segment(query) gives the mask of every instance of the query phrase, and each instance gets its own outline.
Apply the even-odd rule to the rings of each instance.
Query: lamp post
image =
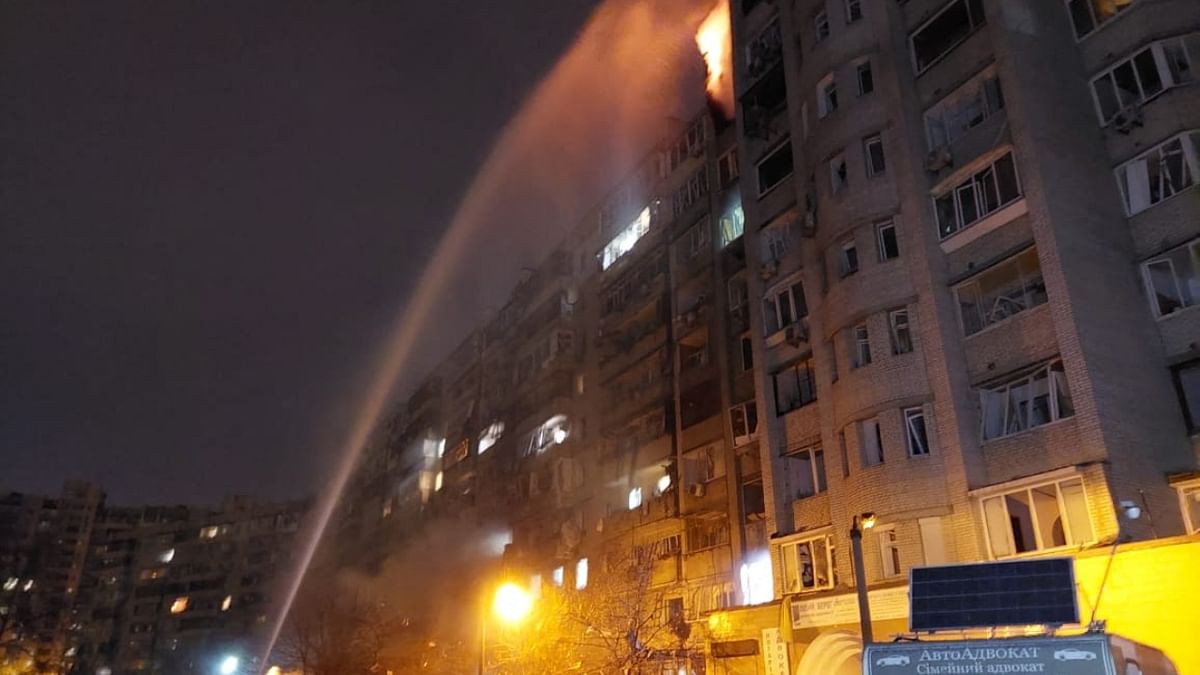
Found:
[[[531,593],[518,584],[510,581],[503,583],[497,587],[493,595],[490,608],[491,614],[504,623],[511,626],[520,625],[533,609],[534,598]],[[488,607],[485,602],[480,615],[480,640],[478,666],[478,675],[484,675],[486,662],[487,628],[489,617]]]
[[[873,513],[867,512],[860,516],[854,515],[850,532],[855,583],[858,602],[860,626],[864,648],[873,642],[873,637],[870,614],[868,594],[863,556],[862,537],[863,530],[871,529],[877,520]]]

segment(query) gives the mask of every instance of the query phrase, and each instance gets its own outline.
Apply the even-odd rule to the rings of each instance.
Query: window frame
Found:
[[[944,148],[948,148],[972,130],[984,124],[990,119],[1006,110],[1008,107],[994,62],[983,68],[962,84],[923,111],[922,118],[926,139],[926,149],[930,152],[935,152]],[[978,122],[973,123],[960,130],[957,120],[965,111],[969,111],[971,102],[981,104],[979,108],[981,116]],[[944,142],[935,144],[934,122],[937,124],[944,138]],[[994,92],[989,92],[990,82],[994,82]],[[957,135],[953,135],[952,130],[958,130]]]
[[[1166,138],[1127,161],[1117,166],[1114,171],[1127,216],[1131,217],[1149,210],[1194,188],[1200,183],[1200,128],[1185,130]],[[1182,166],[1190,182],[1168,196],[1162,196],[1156,201],[1150,201],[1143,207],[1134,210],[1129,189],[1128,170],[1139,163],[1146,164],[1150,155],[1157,154],[1160,165],[1166,163],[1161,154],[1166,145],[1179,142],[1183,158]],[[1149,184],[1150,176],[1147,168],[1147,190],[1151,189]],[[1160,178],[1167,174],[1159,166]]]
[[[910,312],[906,306],[888,311],[888,318],[891,353],[895,356],[912,353],[915,349]],[[903,335],[907,341],[906,345],[900,340]],[[903,322],[898,321],[903,316]]]
[[[817,107],[818,120],[823,120],[835,112],[839,109],[836,72],[829,72],[816,83]]]
[[[876,236],[877,252],[877,258],[878,262],[885,262],[900,258],[900,249],[898,228],[894,217],[889,219],[876,222],[874,226]],[[884,237],[884,231],[889,229],[892,231],[892,238],[895,250],[894,255],[887,255],[887,248],[886,241]]]
[[[764,306],[764,335],[768,337],[786,330],[790,326],[797,324],[808,316],[807,298],[802,276],[797,273],[768,289],[763,298],[764,305],[769,304],[774,310],[774,323],[777,328],[771,329],[770,319]],[[790,319],[785,324],[780,299],[786,294],[788,303],[787,307]],[[795,293],[796,286],[800,288],[801,295],[798,302]]]
[[[819,396],[815,371],[812,359],[808,358],[795,361],[771,373],[772,390],[775,401],[776,415],[781,416],[815,403]],[[784,408],[780,395],[780,377],[794,377],[796,397],[795,404]]]
[[[980,416],[980,439],[983,444],[1010,437],[1071,418],[1075,416],[1074,403],[1069,381],[1065,373],[1065,367],[1061,358],[1055,358],[1020,370],[974,388],[977,393]],[[1023,393],[1013,391],[1019,387],[1029,387],[1030,397],[1015,400],[1026,422],[1031,422],[1038,394],[1035,384],[1038,373],[1046,372],[1047,421],[1037,424],[1027,424],[1022,428],[1010,430],[1013,425],[1011,415],[1015,395]],[[999,397],[1004,401],[999,435],[988,436],[988,397]],[[1058,399],[1061,391],[1069,409],[1066,415],[1062,409],[1064,403]],[[1019,406],[1023,401],[1024,407]]]
[[[880,556],[880,570],[882,579],[891,579],[904,575],[900,552],[900,545],[895,524],[874,527],[876,534],[876,540]],[[890,551],[893,555],[889,556]]]
[[[858,96],[860,97],[874,92],[873,66],[870,58],[866,57],[854,62]],[[864,87],[864,74],[866,75],[865,82],[868,86]]]
[[[1000,560],[1039,555],[1051,552],[1084,547],[1096,541],[1097,529],[1088,502],[1087,482],[1080,473],[1046,480],[1034,481],[977,498],[984,537],[990,560]],[[1063,528],[1063,537],[1067,543],[1059,546],[1045,546],[1036,511],[1036,504],[1032,497],[1032,491],[1052,485],[1055,487],[1055,501]],[[1012,532],[1012,517],[1008,509],[1007,496],[1024,493],[1034,509],[1031,520],[1035,546],[1030,550],[1018,551]],[[1091,538],[1079,541],[1071,529],[1071,515],[1067,508],[1062,488],[1063,484],[1078,483],[1083,507],[1082,514],[1086,519]],[[1003,508],[1004,520],[1008,525],[1004,532],[1011,553],[997,554],[994,547],[988,519],[986,503],[996,499]]]
[[[982,333],[996,326],[1001,325],[1018,316],[1049,303],[1049,297],[1036,246],[1032,246],[1016,252],[1010,256],[978,271],[952,288],[956,304],[960,329],[964,338],[969,338]],[[1016,265],[1021,297],[1017,299],[1015,291],[995,296],[993,303],[994,307],[988,312],[982,303],[976,306],[979,329],[969,331],[964,296],[969,290],[980,301],[983,295],[981,281],[991,275],[995,275],[1011,265]],[[1022,267],[1021,262],[1024,257],[1030,255],[1036,263],[1036,272],[1027,276],[1028,268]],[[1007,304],[1002,306],[1010,310],[1014,307],[1019,308],[997,319],[993,316],[1001,307],[996,306],[1002,300],[1007,300]],[[1037,290],[1040,286],[1040,296],[1045,296],[1041,302],[1032,302],[1038,296],[1030,290]]]
[[[855,23],[863,19],[864,15],[862,8],[862,0],[845,0],[844,6],[845,14],[845,22],[847,25]]]
[[[1173,317],[1187,310],[1200,305],[1200,292],[1194,293],[1189,305],[1185,301],[1181,279],[1176,261],[1169,255],[1181,250],[1186,250],[1192,263],[1192,275],[1197,281],[1197,286],[1200,287],[1200,236],[1182,244],[1165,250],[1155,256],[1148,258],[1140,264],[1144,285],[1153,315],[1159,320]],[[1174,287],[1176,297],[1179,301],[1179,307],[1167,313],[1162,313],[1154,280],[1150,273],[1150,266],[1159,263],[1165,263],[1170,266],[1170,279]]]
[[[757,192],[757,196],[761,198],[783,183],[795,173],[794,156],[791,145],[790,136],[768,151],[763,153],[762,157],[755,163],[755,173]],[[785,147],[789,158],[788,171],[775,182],[764,188],[762,172],[762,166],[784,151]]]
[[[798,489],[793,491],[793,502],[822,494],[828,491],[827,469],[824,450],[819,444],[788,452],[782,456],[789,461],[804,461],[808,463],[809,469],[807,473],[813,488],[811,492],[802,492]]]
[[[822,8],[814,12],[812,19],[813,25],[814,45],[819,44],[827,40],[831,37],[831,28],[827,8]]]
[[[730,429],[735,448],[751,444],[756,440],[761,422],[757,414],[757,401],[752,398],[730,407],[728,412]],[[734,425],[734,411],[740,409],[742,413],[742,419],[746,427],[744,435],[737,435],[737,429]],[[738,442],[742,439],[746,439],[742,442]],[[753,425],[749,424],[752,419]]]
[[[1097,22],[1095,14],[1095,9],[1091,0],[1080,0],[1086,3],[1089,19],[1091,20],[1092,26],[1090,30],[1081,34],[1078,27],[1075,23],[1075,18],[1071,10],[1071,3],[1075,0],[1064,0],[1064,6],[1067,12],[1069,21],[1072,27],[1072,32],[1077,43],[1098,32],[1104,27],[1111,24],[1113,21],[1128,14],[1128,10],[1132,8],[1137,2],[1137,0],[1130,0],[1127,6],[1122,8],[1113,15],[1102,22]]]
[[[734,183],[735,183],[740,176],[740,171],[739,160],[737,152],[738,149],[736,144],[718,158],[718,182],[722,189]]]
[[[873,361],[870,344],[870,333],[868,323],[864,321],[854,325],[850,329],[850,340],[852,348],[852,353],[854,357],[851,364],[854,370],[870,365]]]
[[[886,457],[883,440],[882,421],[879,415],[862,419],[857,422],[860,460],[864,469],[885,464]],[[877,451],[877,461],[870,461],[876,458],[868,455],[868,445],[866,441],[869,435],[868,428],[873,428],[874,446]]]
[[[910,458],[927,457],[932,453],[929,441],[927,419],[924,406],[915,406],[903,409],[902,413],[905,424],[907,453]],[[921,433],[917,434],[913,421],[919,417]]]
[[[988,161],[963,172],[961,179],[954,182],[951,186],[932,194],[934,208],[935,222],[938,229],[939,241],[944,242],[1024,199],[1025,195],[1019,168],[1013,150],[1009,147],[1006,152],[1000,153]],[[1013,180],[1017,192],[1015,196],[1005,201],[1000,193],[999,173],[996,169],[997,165],[1006,158],[1010,159]],[[946,233],[942,220],[939,202],[948,197],[952,198],[955,211],[954,229]],[[962,195],[969,190],[973,217],[968,221],[965,217],[964,203]],[[982,188],[994,188],[995,208],[986,211],[988,194]],[[987,183],[989,172],[991,180],[990,187]]]
[[[781,575],[785,594],[799,594],[815,592],[834,588],[837,580],[836,565],[836,545],[831,534],[826,533],[786,542],[780,544]],[[803,582],[803,577],[800,571],[800,561],[799,550],[800,546],[807,546],[810,560],[813,568],[812,575],[812,585],[806,587]],[[826,565],[827,577],[823,583],[818,582],[818,578],[815,560],[814,542],[823,541]],[[797,551],[789,558],[788,550]],[[795,575],[795,586],[789,577]],[[789,559],[791,564],[789,569]]]
[[[882,176],[886,174],[886,154],[882,137],[882,133],[876,133],[863,138],[862,142],[865,164],[865,173],[868,178],[874,178]],[[878,146],[878,155],[879,167],[875,165],[875,158],[872,154],[872,146]]]
[[[916,77],[920,76],[943,60],[987,24],[985,11],[978,22],[974,22],[975,18],[972,14],[972,5],[982,11],[982,0],[950,0],[925,21],[909,33],[907,41],[911,60]],[[960,2],[964,4],[968,15],[968,19],[971,23],[968,30],[964,35],[927,63],[922,67],[918,59],[914,41],[917,35]]]
[[[842,241],[839,247],[839,278],[844,279],[856,273],[860,270],[860,260],[858,254],[857,245],[854,238],[850,238]]]
[[[840,151],[830,158],[829,162],[831,194],[836,196],[846,191],[849,187],[849,176],[845,153],[844,151]]]

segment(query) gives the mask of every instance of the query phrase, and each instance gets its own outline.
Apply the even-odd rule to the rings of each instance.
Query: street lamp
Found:
[[[491,606],[491,613],[504,624],[515,626],[523,622],[533,609],[534,599],[533,595],[519,584],[510,581],[503,583],[497,587],[492,597]],[[485,668],[487,641],[487,628],[489,617],[486,610],[481,612],[480,623],[480,642],[478,666],[478,675],[483,675]]]
[[[867,585],[863,558],[862,535],[863,530],[871,529],[876,524],[876,515],[870,511],[854,516],[850,533],[853,561],[853,567],[859,610],[860,627],[864,648],[873,642]]]

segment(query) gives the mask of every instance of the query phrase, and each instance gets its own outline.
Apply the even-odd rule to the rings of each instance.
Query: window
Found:
[[[857,64],[856,71],[859,95],[865,95],[873,92],[873,74],[871,64],[869,60],[865,60]]]
[[[232,607],[233,601],[233,595],[226,595],[222,601],[220,607],[222,612],[228,611]]]
[[[873,466],[882,464],[884,460],[880,419],[876,417],[860,421],[859,426],[859,437],[863,466]]]
[[[1200,65],[1200,34],[1151,43],[1130,57],[1118,62],[1092,80],[1092,90],[1101,124],[1117,121],[1128,121],[1133,107],[1141,105],[1169,88],[1190,82],[1195,79],[1195,67]]]
[[[913,352],[913,344],[908,309],[898,309],[888,313],[892,354],[897,355]]]
[[[930,453],[926,429],[924,409],[920,406],[903,410],[906,428],[907,446],[909,456],[924,456]]]
[[[769,24],[752,39],[746,47],[746,68],[749,81],[757,80],[761,76],[771,70],[782,58],[782,35],[777,18]]]
[[[721,247],[723,248],[743,236],[745,220],[743,208],[739,199],[736,205],[724,214],[719,221],[721,237]]]
[[[886,166],[884,148],[881,135],[877,134],[863,139],[864,154],[866,165],[866,173],[868,177],[875,177],[884,174],[886,170]]]
[[[768,225],[760,230],[760,234],[763,250],[764,259],[771,262],[779,262],[786,256],[791,247],[794,233],[791,221],[782,221]]]
[[[710,240],[711,220],[706,216],[688,230],[687,236],[689,256],[694,258],[708,251]]]
[[[848,172],[844,153],[840,153],[831,159],[829,163],[831,180],[831,190],[834,195],[838,194],[844,190],[848,184]]]
[[[175,549],[171,548],[163,551],[159,554],[158,558],[159,562],[166,563],[170,563],[174,559],[175,555]]]
[[[740,345],[740,366],[742,372],[748,372],[753,370],[753,350],[751,336],[745,335],[739,339]]]
[[[797,322],[807,316],[807,307],[802,280],[797,280],[789,284],[783,285],[768,293],[767,297],[763,299],[764,310],[765,333],[769,336]]]
[[[1072,416],[1073,410],[1068,384],[1061,361],[1054,361],[979,389],[981,412],[981,434],[984,441],[1006,436]]]
[[[627,496],[627,506],[628,510],[635,510],[641,506],[643,500],[641,487],[635,487],[630,489]]]
[[[1017,490],[981,500],[985,527],[992,558],[1001,558],[1031,552],[1090,543],[1093,537],[1083,483],[1079,477]]]
[[[878,258],[880,262],[894,259],[899,257],[899,248],[896,227],[894,220],[889,220],[875,224],[877,242]]]
[[[737,153],[737,149],[735,146],[723,154],[718,161],[718,175],[719,183],[723,188],[735,181],[739,175],[739,166]]]
[[[647,206],[640,213],[636,219],[614,237],[604,248],[599,256],[602,270],[606,270],[610,267],[620,258],[632,250],[638,241],[650,231],[650,210]]]
[[[818,118],[822,119],[838,109],[838,104],[836,78],[834,73],[830,73],[817,83]]]
[[[851,351],[853,355],[852,367],[856,368],[869,365],[872,361],[869,338],[869,332],[867,324],[863,323],[854,327],[851,332]]]
[[[1200,361],[1195,361],[1179,367],[1174,370],[1174,375],[1178,392],[1186,415],[1189,428],[1193,433],[1200,432]],[[1199,527],[1200,521],[1196,521]]]
[[[555,586],[562,587],[565,579],[564,567],[560,565],[556,567],[552,570],[551,578],[552,582]]]
[[[1118,168],[1116,174],[1128,214],[1134,215],[1173,196],[1195,184],[1195,177],[1200,168],[1198,154],[1200,147],[1200,131],[1190,131],[1172,138]]]
[[[973,335],[987,327],[1027,310],[1046,303],[1048,298],[1041,270],[1036,248],[1031,248],[977,275],[969,281],[955,288],[965,336]]]
[[[840,277],[844,278],[858,271],[859,267],[858,254],[856,245],[853,239],[842,243],[840,251],[839,264],[839,269]]]
[[[672,200],[673,208],[673,214],[676,218],[687,212],[692,206],[701,201],[708,191],[708,179],[706,169],[701,168],[688,179],[675,193]]]
[[[726,472],[724,457],[721,445],[717,444],[710,444],[683,453],[681,470],[684,488],[689,489],[698,484],[702,484],[724,476]]]
[[[949,146],[967,133],[1004,109],[1004,100],[994,66],[989,66],[928,110],[924,116],[928,149],[932,151]]]
[[[975,223],[1021,197],[1021,192],[1012,153],[1005,154],[955,187],[935,197],[935,207],[940,237],[944,239]]]
[[[727,287],[729,306],[730,312],[736,312],[744,308],[748,302],[748,289],[746,279],[742,276],[738,276],[729,280]]]
[[[530,438],[524,449],[523,456],[530,456],[540,454],[546,451],[550,446],[563,443],[568,438],[570,431],[570,425],[567,417],[561,414],[552,416],[530,434]]]
[[[1189,243],[1166,252],[1143,263],[1143,274],[1147,290],[1151,298],[1151,305],[1157,317],[1164,317],[1200,302],[1200,238]]]
[[[792,174],[793,169],[792,148],[789,140],[767,154],[756,166],[758,189],[759,196],[764,195]]]
[[[845,0],[846,18],[846,23],[852,23],[860,20],[863,16],[861,4],[861,0]]]
[[[833,588],[835,584],[834,559],[834,547],[830,536],[822,536],[793,543],[785,544],[781,547],[781,556],[783,560],[783,584],[785,593],[799,593]]]
[[[954,0],[912,34],[911,41],[914,65],[918,74],[922,73],[961,43],[977,29],[985,23],[982,0]]]
[[[814,27],[815,40],[818,44],[828,38],[830,34],[830,26],[827,11],[821,10],[815,14],[813,19]]]
[[[575,571],[575,588],[579,590],[586,588],[588,581],[589,564],[587,558],[582,558],[577,561]]]
[[[758,424],[756,402],[752,400],[735,406],[730,409],[730,420],[732,435],[736,446],[746,445],[756,438]]]
[[[720,516],[716,518],[689,518],[686,525],[686,533],[687,551],[690,553],[727,544],[729,543],[729,520]]]
[[[815,377],[812,367],[811,360],[805,360],[789,366],[773,374],[774,391],[776,403],[777,414],[781,415],[815,401],[817,397]]]
[[[1081,38],[1089,34],[1127,8],[1133,4],[1134,0],[1066,0],[1069,11],[1077,38]]]
[[[492,423],[480,433],[477,448],[477,454],[482,454],[492,447],[499,441],[503,434],[504,430],[504,422],[497,421]]]
[[[793,489],[794,498],[801,499],[825,492],[827,488],[825,461],[823,450],[818,447],[805,449],[785,456],[785,464],[789,477],[788,483]]]
[[[894,526],[877,529],[881,562],[881,570],[884,578],[899,576],[902,572],[898,537]]]
[[[189,600],[188,596],[180,596],[175,598],[171,605],[169,610],[171,614],[180,614],[188,610],[189,604]]]

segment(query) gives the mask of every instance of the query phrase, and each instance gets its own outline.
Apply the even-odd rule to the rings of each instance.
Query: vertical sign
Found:
[[[763,629],[761,641],[762,645],[762,652],[765,668],[765,675],[791,675],[787,644],[782,640],[780,628],[776,627]]]

